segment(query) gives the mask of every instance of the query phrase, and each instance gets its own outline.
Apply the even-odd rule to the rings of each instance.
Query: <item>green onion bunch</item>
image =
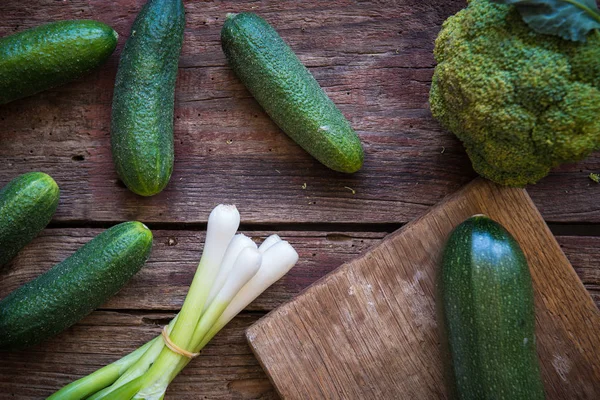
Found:
[[[249,238],[241,234],[236,234],[240,221],[240,214],[234,205],[218,205],[209,216],[204,252],[181,310],[165,329],[164,333],[176,347],[168,346],[165,337],[160,335],[121,359],[69,384],[51,396],[49,400],[74,400],[78,399],[103,400],[113,399],[118,400],[138,399],[153,400],[163,399],[168,386],[191,360],[190,355],[199,353],[222,328],[259,295],[288,272],[297,262],[298,254],[290,244],[275,235],[268,237],[259,247]],[[177,349],[184,349],[184,354]]]

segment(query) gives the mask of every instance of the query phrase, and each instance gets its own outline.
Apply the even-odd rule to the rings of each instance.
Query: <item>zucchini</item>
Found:
[[[116,48],[118,35],[111,27],[101,22],[89,20],[69,20],[50,23],[17,33],[0,39],[0,105],[71,81],[89,72],[104,63]]]
[[[290,48],[267,22],[252,12],[251,13],[228,14],[221,32],[222,47],[230,66],[246,87],[277,125],[300,146],[327,167],[340,172],[353,173],[361,168],[364,156],[360,140],[348,121],[322,89],[314,78]]]
[[[441,279],[441,291],[445,333],[450,357],[450,393],[460,399],[544,399],[544,393],[536,351],[534,302],[531,278],[526,259],[519,245],[507,230],[498,223],[482,215],[477,215],[466,220],[453,231],[445,247],[442,264]]]
[[[17,177],[0,190],[0,267],[6,265],[20,250],[40,233],[51,220],[57,208],[59,200],[59,189],[55,181],[47,174],[40,172],[30,172]]]
[[[126,186],[135,193],[144,196],[152,196],[162,191],[168,183],[172,174],[174,159],[173,127],[174,95],[179,56],[182,46],[185,21],[184,7],[181,0],[150,0],[142,9],[134,22],[131,33],[122,52],[116,79],[112,109],[111,136],[112,153],[117,173]]]
[[[11,293],[0,302],[0,351],[9,351],[22,349],[33,345],[53,336],[74,324],[119,291],[122,286],[141,268],[150,254],[152,243],[152,234],[146,226],[138,222],[125,222],[108,229],[94,238],[69,257],[42,275]]]

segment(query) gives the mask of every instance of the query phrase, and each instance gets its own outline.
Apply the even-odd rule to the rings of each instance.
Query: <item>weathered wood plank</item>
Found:
[[[440,331],[437,319],[439,265],[447,238],[454,228],[471,215],[482,213],[503,224],[520,244],[529,264],[535,300],[536,345],[546,398],[560,400],[567,398],[599,398],[600,392],[600,313],[526,192],[520,189],[501,188],[484,180],[477,180],[443,201],[423,216],[395,232],[365,254],[347,263],[251,327],[246,334],[251,346],[282,398],[287,399],[321,398],[332,399],[392,399],[400,392],[404,398],[425,399],[443,399],[451,397],[444,383],[444,350],[440,346]]]
[[[27,352],[3,354],[0,366],[0,398],[34,399],[44,396],[61,386],[117,359],[153,337],[174,314],[165,312],[147,314],[142,311],[133,313],[97,311],[58,337]],[[210,399],[249,398],[276,398],[271,386],[242,338],[243,329],[253,323],[261,314],[244,314],[236,319],[226,331],[216,337],[200,359],[191,364],[172,385],[169,393],[174,398],[196,398],[203,395]],[[202,247],[203,233],[191,231],[155,231],[155,248],[150,262],[117,297],[106,305],[115,308],[164,308],[179,307],[191,278]],[[386,234],[379,232],[369,233],[281,232],[283,236],[294,244],[301,256],[301,261],[286,278],[253,304],[252,309],[271,309],[293,296],[305,287],[342,263],[350,260],[381,239]],[[95,229],[48,229],[24,250],[10,268],[0,275],[0,298],[19,284],[32,278],[69,254],[99,231]],[[582,280],[600,306],[600,238],[560,236],[558,240]],[[253,238],[265,234],[260,232],[252,232]],[[176,288],[174,293],[165,283]]]
[[[319,2],[206,2],[186,4],[188,21],[176,94],[176,168],[170,185],[161,195],[148,199],[137,197],[119,184],[112,164],[109,146],[110,105],[118,55],[142,1],[122,0],[111,2],[43,2],[23,8],[21,2],[10,0],[1,3],[0,36],[58,18],[97,18],[114,26],[121,36],[118,50],[103,68],[76,82],[0,108],[0,185],[28,170],[43,170],[54,176],[63,190],[56,219],[62,221],[86,220],[109,221],[128,219],[170,222],[204,222],[209,210],[218,202],[234,202],[247,212],[247,222],[341,222],[406,223],[475,176],[459,142],[430,117],[427,101],[434,61],[431,53],[440,22],[463,6],[463,1],[439,2],[435,1]],[[258,11],[276,27],[353,124],[365,144],[366,160],[364,170],[352,176],[331,172],[310,157],[278,130],[227,67],[218,39],[224,14],[242,10]],[[600,155],[596,154],[585,162],[561,168],[529,191],[547,220],[600,222],[600,209],[594,200],[600,186],[589,185],[588,171],[600,171]]]
[[[590,293],[596,304],[600,309],[600,237],[586,237],[560,236],[557,239],[563,250],[569,259],[586,288]]]
[[[104,305],[102,309],[118,309],[173,310],[181,307],[201,254],[205,232],[186,230],[154,230],[154,248],[150,259],[147,264],[122,291]],[[387,234],[382,232],[330,232],[308,231],[283,231],[278,233],[296,248],[300,256],[300,261],[290,272],[250,306],[248,310],[269,311],[295,296],[305,288],[340,265],[356,257],[381,240]],[[97,229],[47,229],[20,253],[10,266],[0,273],[0,298],[42,273],[71,254],[79,247],[101,231]],[[586,287],[600,308],[600,237],[570,237],[562,236],[558,240]],[[258,241],[271,233],[254,231],[245,233]]]
[[[55,220],[64,222],[138,219],[148,222],[204,222],[211,208],[221,201],[239,205],[245,223],[309,222],[406,223],[475,176],[459,143],[432,120],[426,105],[433,65],[432,44],[441,22],[464,5],[462,1],[402,0],[363,2],[342,1],[266,2],[234,1],[187,2],[187,28],[176,93],[176,161],[174,178],[165,193],[147,200],[129,193],[117,181],[109,151],[110,102],[118,55],[136,14],[145,0],[47,2],[4,0],[0,6],[0,36],[57,19],[92,18],[111,24],[120,33],[119,48],[104,67],[79,81],[0,108],[0,186],[20,173],[38,169],[51,173],[61,185],[61,203]],[[227,67],[218,40],[224,14],[243,10],[257,11],[277,28],[356,128],[365,145],[367,156],[364,170],[352,177],[331,172],[313,160],[277,129]],[[118,313],[99,311],[55,339],[28,352],[3,354],[0,366],[0,398],[40,398],[64,384],[114,360],[154,336],[172,313]],[[246,314],[237,319],[172,385],[169,398],[277,398],[267,379],[243,341],[242,330],[257,319],[259,314]],[[121,293],[104,305],[105,309],[170,310],[180,308],[200,255],[204,233],[191,230],[155,231],[155,248],[148,264]],[[386,234],[379,232],[305,232],[281,232],[298,250],[302,260],[290,274],[250,306],[249,310],[272,310],[333,269],[363,252]],[[562,167],[529,191],[548,222],[600,222],[600,209],[594,200],[600,189],[586,178],[590,171],[600,172],[600,154],[593,155],[586,162]],[[95,229],[49,229],[25,249],[9,269],[0,273],[0,297],[53,266],[101,230]],[[600,238],[558,237],[560,243],[593,297],[600,305]],[[246,232],[258,238],[268,232]]]
[[[121,309],[172,310],[180,308],[186,295],[200,258],[204,240],[204,232],[183,230],[177,231],[154,230],[154,245],[151,257],[146,265],[121,292],[107,302],[102,308],[107,309]],[[318,279],[339,266],[343,262],[355,257],[382,238],[386,233],[292,232],[276,232],[292,244],[299,253],[300,261],[291,272],[252,304],[251,309],[265,311],[271,310],[293,296]],[[4,271],[0,271],[0,299],[19,286],[37,276],[65,258],[101,231],[100,229],[46,229],[43,233],[24,249]],[[244,232],[258,241],[267,236],[270,232]]]
[[[131,313],[97,311],[60,335],[27,351],[3,353],[0,365],[0,399],[37,399],[46,397],[68,383],[120,358],[159,334],[162,326],[173,317],[174,313]],[[210,343],[199,358],[193,361],[171,385],[167,394],[168,398],[183,399],[277,399],[276,395],[262,369],[246,344],[243,331],[263,314],[242,314],[236,318],[219,334]]]

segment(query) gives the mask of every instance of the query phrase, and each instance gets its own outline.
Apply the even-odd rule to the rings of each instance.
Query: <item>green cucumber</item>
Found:
[[[182,0],[150,0],[142,9],[134,22],[131,33],[122,52],[116,79],[112,110],[111,142],[113,158],[118,175],[127,187],[135,193],[144,196],[152,196],[162,191],[168,183],[172,174],[174,159],[173,127],[174,93],[180,52],[182,46],[185,23],[185,12]]]
[[[74,324],[118,292],[125,284],[143,265],[150,254],[152,243],[152,234],[146,226],[139,222],[125,222],[108,229],[94,238],[69,257],[42,275],[11,293],[0,302],[0,351],[9,351],[22,349],[38,343],[53,336]]]
[[[251,13],[228,14],[221,32],[222,47],[230,66],[246,87],[277,125],[300,146],[327,167],[340,172],[353,173],[362,167],[364,155],[360,140],[348,121],[322,89],[314,78],[290,48],[267,22],[252,12]]]
[[[111,27],[101,22],[88,20],[72,20],[51,23],[43,25],[8,36],[0,39],[0,105],[68,82],[80,77],[104,63],[116,48],[118,35]]]
[[[17,177],[0,190],[0,267],[8,263],[20,250],[40,233],[51,220],[57,208],[59,200],[59,189],[55,181],[47,174],[40,172],[30,172]]]
[[[544,399],[544,393],[536,351],[534,304],[532,282],[526,259],[519,245],[507,230],[496,222],[484,216],[479,215],[469,218],[453,231],[444,250],[441,275],[441,287],[443,314],[443,322],[450,358],[450,392],[458,399]]]

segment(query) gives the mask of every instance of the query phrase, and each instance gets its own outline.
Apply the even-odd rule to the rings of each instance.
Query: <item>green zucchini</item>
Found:
[[[134,22],[131,33],[122,52],[116,79],[112,110],[111,142],[113,158],[118,175],[127,187],[135,193],[144,196],[152,196],[162,191],[168,183],[172,174],[174,159],[173,127],[174,93],[180,52],[182,46],[185,23],[185,12],[182,0],[150,0],[142,9]]]
[[[150,254],[152,243],[152,234],[146,226],[139,222],[125,222],[108,229],[94,238],[69,257],[42,275],[11,293],[0,302],[0,351],[9,351],[22,349],[38,343],[62,331],[77,322],[119,291],[122,286],[141,268]]]
[[[277,125],[300,146],[327,167],[340,172],[353,173],[361,168],[364,156],[360,140],[348,121],[322,89],[314,78],[290,48],[267,22],[252,12],[251,13],[228,14],[221,32],[222,47],[230,66],[246,87]]]
[[[444,250],[441,275],[441,289],[443,313],[443,322],[451,364],[450,373],[450,391],[453,397],[461,399],[544,399],[544,393],[536,351],[534,302],[531,278],[526,259],[519,245],[507,230],[498,223],[481,214],[468,219],[456,228],[450,236]]]
[[[40,233],[51,220],[57,208],[59,200],[59,189],[55,181],[47,174],[40,172],[30,172],[17,177],[0,190],[0,267],[7,264],[20,250]]]
[[[50,23],[17,33],[0,39],[0,105],[68,82],[80,77],[104,63],[116,48],[118,35],[111,27],[101,22],[88,20],[69,20]]]

